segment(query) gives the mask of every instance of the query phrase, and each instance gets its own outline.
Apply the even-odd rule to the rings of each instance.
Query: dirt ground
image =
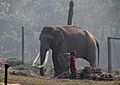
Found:
[[[120,85],[120,81],[119,80],[109,81],[99,81],[85,80],[77,80],[63,79],[55,79],[47,77],[32,77],[18,76],[8,75],[8,83],[12,85],[12,84],[15,85],[15,83],[18,83],[16,85],[18,84],[19,85]],[[0,75],[0,82],[4,82],[4,76],[2,75]],[[2,85],[1,83],[0,85]]]

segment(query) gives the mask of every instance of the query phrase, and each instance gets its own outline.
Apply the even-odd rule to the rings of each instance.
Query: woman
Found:
[[[76,74],[77,69],[76,68],[76,52],[74,51],[70,53],[70,65],[71,77],[73,79],[75,79],[77,75]]]

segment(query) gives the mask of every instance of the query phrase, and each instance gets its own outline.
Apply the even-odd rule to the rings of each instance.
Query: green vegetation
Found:
[[[22,61],[17,59],[18,58],[8,58],[7,64],[8,62],[9,66],[14,66],[23,64],[22,63]]]
[[[116,69],[118,70],[114,70],[114,73],[118,75],[120,75],[120,69]]]

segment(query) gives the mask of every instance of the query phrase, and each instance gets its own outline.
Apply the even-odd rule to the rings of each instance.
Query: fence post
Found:
[[[112,38],[108,37],[108,72],[111,73],[112,72],[112,68],[111,55],[111,39]]]
[[[24,65],[24,26],[22,26],[22,62]]]
[[[7,75],[8,71],[7,73],[9,67],[8,64],[5,64],[5,73],[4,80],[4,84],[7,85]]]
[[[72,21],[73,13],[74,2],[71,0],[69,4],[70,8],[69,7],[68,18],[67,25],[72,25]]]

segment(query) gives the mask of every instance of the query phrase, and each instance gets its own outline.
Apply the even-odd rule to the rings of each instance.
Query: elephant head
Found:
[[[41,62],[40,63],[41,65],[44,64],[45,59],[46,61],[45,56],[47,51],[50,47],[52,49],[60,43],[64,38],[64,37],[61,31],[56,30],[52,27],[44,27],[43,30],[42,30],[39,38],[41,46],[40,44],[40,60]],[[40,68],[40,75],[43,76],[44,76],[44,67]]]

